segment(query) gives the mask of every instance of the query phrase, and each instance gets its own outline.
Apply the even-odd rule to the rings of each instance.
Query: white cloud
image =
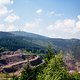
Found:
[[[52,37],[65,38],[71,38],[73,33],[74,33],[74,32],[76,28],[76,24],[75,20],[71,19],[65,19],[63,20],[59,20],[50,25],[46,28],[46,33],[47,31],[46,35],[48,33],[49,36]]]
[[[35,19],[35,20],[31,22],[27,22],[23,28],[22,26],[23,30],[24,31],[33,32],[37,32],[39,28],[40,24],[42,20],[40,19]]]
[[[75,20],[69,19],[67,19],[63,21],[63,26],[72,27],[74,27],[75,23]]]
[[[47,30],[53,30],[54,26],[53,25],[49,25],[47,28]]]
[[[55,13],[56,12],[52,11],[51,10],[50,15],[54,15]]]
[[[14,13],[14,10],[12,9],[8,11],[10,12],[8,13]]]
[[[5,21],[12,23],[13,22],[19,19],[20,19],[20,17],[12,13],[11,15],[10,13],[10,15],[6,17]]]
[[[14,13],[13,9],[8,9],[8,7],[9,5],[14,3],[14,0],[0,0],[0,15],[1,19],[6,21],[6,23],[3,23],[3,20],[1,24],[0,22],[0,31],[12,31],[17,29],[17,24],[16,26],[12,23],[15,21],[19,19],[20,17],[14,14]],[[7,17],[6,18],[6,16],[7,16]],[[18,28],[19,28],[19,27],[18,26]]]
[[[0,17],[4,17],[6,15],[11,11],[7,9],[9,8],[7,7],[9,4],[13,4],[14,1],[12,0],[0,0]]]
[[[56,16],[60,17],[58,16],[63,16],[65,14],[59,13],[54,12],[56,11],[52,11],[48,14]]]
[[[5,29],[4,24],[0,24],[0,31],[5,31]]]
[[[80,22],[79,20],[76,24],[76,28],[77,28],[79,32],[80,30]]]
[[[7,15],[8,11],[8,9],[4,6],[3,8],[1,5],[0,10],[0,17]]]
[[[0,24],[0,31],[14,31],[19,30],[16,28],[18,27],[11,23],[7,24]]]
[[[16,31],[17,29],[15,25],[13,24],[7,24],[6,29],[6,31]]]
[[[36,12],[38,14],[40,14],[44,11],[42,9],[38,9]]]
[[[72,29],[73,28],[75,24],[75,20],[67,19],[63,20],[59,20],[57,21],[53,24],[48,26],[48,30],[50,27],[50,30],[56,28],[60,28],[58,29],[62,28],[64,29],[68,28],[66,29],[71,28]]]
[[[12,0],[0,0],[0,6],[8,5],[9,4],[13,4],[14,1]]]
[[[80,15],[79,15],[77,17],[80,21]]]
[[[13,2],[15,1],[11,0],[11,4],[15,3]]]

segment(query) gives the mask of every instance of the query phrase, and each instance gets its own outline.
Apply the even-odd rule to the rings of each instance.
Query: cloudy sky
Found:
[[[56,38],[80,38],[80,0],[0,0],[0,31],[17,31],[17,30],[29,32],[38,34],[51,37]]]

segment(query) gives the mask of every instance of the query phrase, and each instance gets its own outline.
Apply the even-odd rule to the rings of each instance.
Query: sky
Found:
[[[80,0],[0,0],[0,31],[25,31],[27,32],[34,33],[50,37],[55,38],[66,38],[64,39],[79,38],[80,40]]]

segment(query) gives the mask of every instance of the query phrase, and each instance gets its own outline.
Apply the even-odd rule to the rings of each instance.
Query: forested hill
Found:
[[[21,31],[14,31],[12,32],[0,32],[0,48],[2,48],[10,50],[15,50],[25,48],[23,49],[32,50],[34,53],[36,50],[40,50],[41,52],[45,52],[45,51],[49,44],[50,46],[50,43],[53,47],[54,45],[55,50],[62,50],[66,52],[70,51],[68,52],[74,52],[74,54],[79,55],[80,53],[80,40],[78,39],[63,39],[51,38],[35,34]]]

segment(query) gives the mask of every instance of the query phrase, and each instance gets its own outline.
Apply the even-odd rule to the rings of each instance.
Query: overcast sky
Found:
[[[80,38],[80,0],[0,0],[0,31],[18,31],[16,30],[24,31],[28,32],[35,33],[42,35],[51,37],[56,38]]]

